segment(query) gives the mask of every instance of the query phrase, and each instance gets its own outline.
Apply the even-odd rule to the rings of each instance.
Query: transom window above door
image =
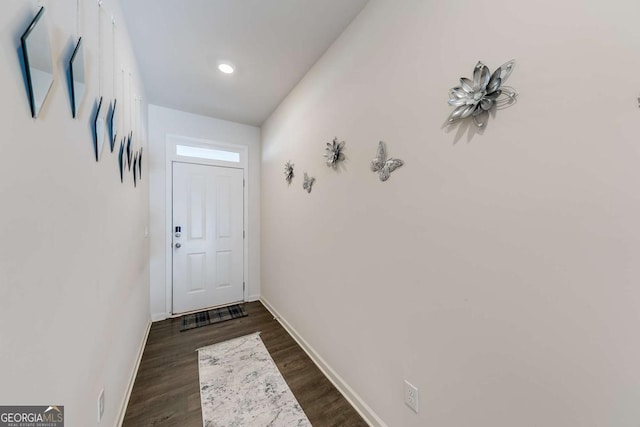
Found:
[[[175,146],[176,150],[175,154],[179,156],[222,161],[240,163],[240,153],[231,151],[227,151],[201,147],[184,145],[178,145]]]

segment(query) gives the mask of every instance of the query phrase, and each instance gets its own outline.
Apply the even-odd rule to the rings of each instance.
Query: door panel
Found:
[[[224,237],[228,238],[231,237],[231,220],[230,216],[232,212],[230,208],[230,189],[231,185],[229,177],[220,177],[217,186],[217,214],[218,220],[216,224],[217,226],[217,238],[219,239]]]
[[[231,286],[231,280],[232,260],[231,251],[219,251],[217,254],[216,267],[217,265],[216,274],[216,284],[217,288],[221,288]]]
[[[190,240],[205,239],[206,227],[206,186],[205,177],[202,173],[196,175],[195,171],[191,175],[186,189],[187,193],[187,227],[188,235]]]
[[[187,291],[190,293],[203,291],[206,283],[206,253],[203,252],[199,253],[191,253],[187,254],[187,267],[188,277],[187,279],[188,287]]]
[[[243,234],[243,170],[239,169],[174,162],[173,170],[173,314],[227,304],[243,300],[244,239]],[[176,237],[176,227],[181,227],[180,237]]]

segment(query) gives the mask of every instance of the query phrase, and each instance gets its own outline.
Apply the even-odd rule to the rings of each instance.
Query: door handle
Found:
[[[180,243],[176,243],[175,246],[176,250],[177,249],[181,247],[181,244]]]

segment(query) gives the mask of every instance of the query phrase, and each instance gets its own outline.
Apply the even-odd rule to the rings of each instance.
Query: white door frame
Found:
[[[166,222],[164,235],[166,244],[165,258],[166,262],[166,312],[169,318],[173,316],[173,252],[172,243],[173,235],[172,231],[173,221],[173,163],[175,162],[227,167],[242,169],[244,182],[243,192],[244,214],[243,220],[244,224],[245,236],[243,243],[243,262],[244,290],[243,295],[244,301],[248,301],[249,283],[250,278],[248,273],[249,257],[249,241],[250,235],[248,213],[250,208],[248,196],[249,188],[248,176],[249,160],[249,151],[247,146],[230,143],[213,141],[178,135],[166,134],[166,159],[165,170],[166,182],[165,186],[166,202]],[[235,152],[240,154],[240,162],[233,162],[180,156],[176,155],[176,145],[183,145]]]

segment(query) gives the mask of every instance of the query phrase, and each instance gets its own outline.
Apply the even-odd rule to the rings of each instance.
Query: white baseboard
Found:
[[[261,297],[260,297],[259,293],[258,295],[252,295],[248,296],[246,302],[250,302],[259,301]]]
[[[151,315],[151,321],[154,322],[161,321],[167,319],[168,317],[166,313],[157,313]]]
[[[137,374],[142,358],[144,351],[151,327],[153,321],[149,321],[143,338],[140,346],[138,354],[137,361],[132,371],[128,387],[122,403],[120,413],[118,419],[117,426],[121,427],[123,423],[126,412],[135,381]]]
[[[259,299],[267,309],[300,346],[328,379],[361,416],[369,426],[376,427],[388,427],[384,422],[360,397],[327,363],[298,333],[276,310],[264,297],[260,297]]]

